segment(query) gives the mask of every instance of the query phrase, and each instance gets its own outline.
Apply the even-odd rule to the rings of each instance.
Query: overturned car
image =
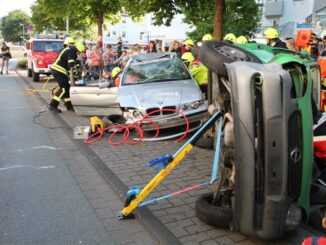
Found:
[[[184,125],[184,120],[178,112],[182,112],[188,118],[193,130],[199,127],[207,118],[207,102],[198,85],[189,72],[187,68],[175,53],[150,53],[146,54],[133,55],[129,60],[121,76],[121,81],[118,87],[111,83],[103,88],[101,83],[90,86],[72,86],[70,90],[71,99],[77,115],[88,116],[105,116],[120,115],[126,120],[126,124],[131,124],[139,120],[148,114],[150,119],[154,120],[158,124],[160,128],[169,128]],[[155,130],[155,127],[150,123],[143,122],[142,130]]]
[[[319,66],[307,55],[282,49],[274,49],[268,46],[260,44],[231,45],[223,42],[212,41],[204,43],[199,52],[199,56],[203,62],[212,72],[212,81],[210,89],[210,111],[223,110],[225,113],[220,156],[219,175],[216,191],[202,196],[197,200],[196,207],[197,216],[207,223],[221,227],[227,227],[245,234],[265,239],[277,239],[282,237],[286,231],[295,229],[302,220],[308,220],[310,211],[310,187],[312,180],[313,152],[312,143],[313,136],[312,105],[318,106],[320,102],[320,81]]]

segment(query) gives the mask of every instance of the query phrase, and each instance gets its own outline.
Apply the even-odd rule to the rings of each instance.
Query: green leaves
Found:
[[[22,41],[23,35],[23,27],[24,29],[24,37],[25,39],[28,35],[27,30],[27,24],[31,23],[30,22],[30,19],[27,13],[23,11],[19,10],[16,10],[9,12],[7,16],[5,16],[1,19],[1,23],[0,27],[2,34],[3,37],[5,41],[15,42],[19,42]]]

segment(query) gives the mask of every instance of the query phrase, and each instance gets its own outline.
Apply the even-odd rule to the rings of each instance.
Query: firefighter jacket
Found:
[[[75,46],[71,46],[63,49],[58,56],[55,62],[51,65],[51,69],[59,72],[64,74],[68,76],[68,71],[75,66],[75,63],[77,59],[77,50]]]
[[[206,66],[198,59],[196,59],[190,64],[189,69],[191,74],[194,78],[197,81],[198,85],[203,85],[207,84],[208,80],[208,70]]]

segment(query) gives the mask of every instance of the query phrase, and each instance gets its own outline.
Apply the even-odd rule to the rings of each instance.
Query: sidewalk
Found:
[[[294,232],[289,233],[285,239],[270,243],[263,241],[247,237],[239,233],[233,232],[226,229],[218,229],[202,222],[196,217],[194,209],[195,202],[199,195],[209,192],[214,189],[214,185],[210,188],[205,188],[191,191],[183,194],[176,197],[136,211],[136,219],[148,226],[148,230],[162,243],[167,241],[165,238],[185,244],[301,244],[304,238],[313,234],[319,234],[310,227],[301,226]],[[86,147],[80,139],[78,145],[87,151],[87,149],[91,150],[89,154],[95,153],[94,158],[97,165],[97,169],[103,178],[111,185],[115,192],[119,194],[120,202],[115,202],[114,206],[115,210],[110,210],[117,214],[122,208],[121,203],[125,198],[126,190],[133,185],[139,185],[143,187],[154,175],[155,169],[147,168],[147,162],[152,159],[160,155],[169,153],[173,154],[182,144],[174,141],[150,142],[143,142],[137,145],[129,145],[111,146],[107,141],[107,137],[92,145]],[[195,147],[175,170],[152,192],[148,199],[168,194],[181,189],[208,181],[210,177],[211,166],[213,159],[213,151],[202,149]],[[89,117],[79,117],[71,112],[63,111],[59,116],[72,129],[77,126],[85,126],[89,125]],[[112,222],[120,227],[134,227],[131,220],[117,221],[117,218],[113,215],[109,217],[108,222]],[[41,89],[44,83],[34,83],[28,78],[26,70],[17,72],[21,76],[36,89]],[[42,98],[49,102],[50,97],[48,93],[41,93]],[[105,209],[102,209],[103,215],[107,215]],[[50,83],[47,88],[54,87]],[[109,177],[107,180],[105,176]]]

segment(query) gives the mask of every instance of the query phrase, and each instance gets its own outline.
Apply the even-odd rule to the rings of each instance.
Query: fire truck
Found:
[[[51,65],[56,59],[60,51],[63,47],[63,40],[56,35],[37,35],[28,41],[26,46],[28,50],[27,54],[28,66],[28,77],[32,77],[34,82],[38,82],[40,78],[40,74],[50,75],[50,69]]]

